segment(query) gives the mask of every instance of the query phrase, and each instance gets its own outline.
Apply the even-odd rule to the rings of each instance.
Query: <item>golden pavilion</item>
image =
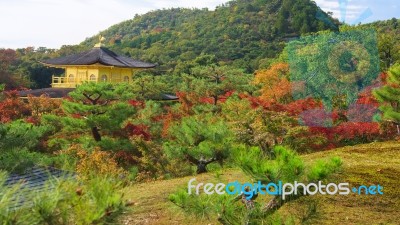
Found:
[[[51,98],[62,98],[66,96],[80,84],[87,82],[109,82],[113,83],[128,82],[132,82],[134,78],[134,72],[140,70],[154,68],[156,64],[141,61],[118,55],[103,46],[102,42],[105,39],[100,37],[99,43],[94,46],[91,50],[72,55],[45,60],[40,62],[49,67],[61,68],[65,70],[65,74],[62,76],[53,76],[52,79],[51,88],[46,88],[30,90],[25,90],[19,91],[19,94],[22,99],[25,99],[29,96],[39,97],[43,94]],[[174,101],[178,100],[178,97],[172,94],[165,93],[158,96],[153,96],[151,100]]]
[[[99,43],[94,46],[91,50],[68,56],[55,58],[42,61],[41,63],[49,67],[52,67],[65,69],[65,76],[53,76],[51,84],[52,88],[74,88],[78,85],[85,82],[109,82],[113,83],[126,82],[131,82],[133,78],[133,73],[138,70],[152,68],[156,66],[155,64],[145,62],[118,55],[104,47],[102,43],[105,38],[100,38]]]

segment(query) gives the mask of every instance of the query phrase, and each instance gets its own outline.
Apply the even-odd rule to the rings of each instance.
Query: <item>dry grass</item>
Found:
[[[302,156],[308,162],[312,162],[318,159],[339,156],[344,162],[342,170],[329,179],[335,183],[344,182],[349,182],[351,186],[380,184],[383,188],[384,195],[364,195],[360,196],[352,193],[346,196],[337,195],[331,196],[318,195],[301,198],[284,206],[280,209],[281,215],[289,214],[295,217],[297,223],[312,224],[400,224],[400,218],[400,172],[400,142],[385,142],[346,147],[333,150],[315,153]],[[118,221],[122,224],[203,224],[218,224],[214,218],[208,219],[200,219],[187,216],[180,211],[177,206],[168,201],[169,194],[175,192],[178,187],[185,187],[190,177],[178,178],[180,179],[164,180],[134,185],[126,189],[126,197],[135,203]],[[220,179],[227,181],[250,181],[239,170],[229,169],[223,171]],[[208,173],[196,177],[198,181],[214,182],[218,179],[215,173]],[[311,202],[317,205],[317,212],[307,214],[307,207]]]

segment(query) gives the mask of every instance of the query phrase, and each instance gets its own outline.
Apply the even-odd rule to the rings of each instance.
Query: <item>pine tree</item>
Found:
[[[260,148],[241,145],[233,147],[230,153],[233,160],[248,177],[252,178],[254,182],[247,183],[248,190],[236,180],[233,192],[236,196],[226,195],[189,195],[186,189],[170,195],[169,199],[184,210],[195,215],[210,216],[218,211],[218,221],[222,224],[226,225],[251,224],[276,224],[273,218],[280,214],[276,212],[287,203],[308,195],[309,193],[308,188],[300,185],[292,188],[292,193],[285,194],[279,193],[278,187],[268,188],[269,191],[276,191],[277,193],[268,198],[258,197],[264,194],[258,190],[262,190],[266,194],[267,185],[283,183],[288,183],[293,184],[296,182],[304,184],[315,183],[319,182],[326,183],[329,176],[334,173],[341,167],[342,163],[341,159],[337,157],[323,160],[318,160],[311,164],[305,163],[301,157],[292,150],[282,146],[275,146],[273,150],[275,156],[271,157],[267,156]],[[259,184],[265,185],[263,188],[257,189]],[[244,197],[251,197],[244,201]]]
[[[101,141],[102,135],[100,131],[111,134],[112,132],[120,129],[122,124],[130,115],[134,114],[134,108],[128,104],[127,100],[131,99],[133,95],[128,86],[124,84],[115,85],[108,83],[87,83],[81,85],[68,95],[73,99],[68,100],[64,100],[62,105],[64,110],[70,117],[63,118],[63,122],[67,129],[73,130],[81,128],[82,130],[90,129],[93,137],[96,141]]]
[[[396,125],[398,136],[400,133],[400,127],[399,129],[400,121],[400,64],[395,64],[397,65],[392,66],[389,71],[389,75],[387,79],[387,84],[379,89],[374,91],[374,95],[382,104],[380,108],[382,110],[384,119],[394,123]]]
[[[218,101],[226,94],[231,91],[243,92],[247,92],[252,93],[254,88],[249,85],[250,79],[253,77],[248,74],[245,74],[242,70],[238,69],[232,69],[226,66],[209,65],[211,66],[199,66],[191,68],[191,75],[186,77],[186,81],[181,84],[180,91],[191,92],[203,97],[211,98],[214,105],[217,105]]]
[[[170,130],[171,141],[164,143],[164,148],[167,155],[171,159],[182,159],[196,166],[198,174],[207,172],[207,165],[214,162],[218,162],[221,164],[228,158],[230,150],[232,146],[232,138],[229,130],[224,122],[215,118],[210,115],[200,115],[183,118],[179,124],[175,124]]]

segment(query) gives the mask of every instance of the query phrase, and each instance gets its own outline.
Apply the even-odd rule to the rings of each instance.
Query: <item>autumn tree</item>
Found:
[[[29,115],[29,108],[22,101],[19,97],[17,91],[6,91],[2,93],[2,99],[0,99],[0,122],[3,123],[10,122],[13,120],[21,118],[25,116]]]
[[[162,130],[162,122],[164,112],[162,106],[161,108],[161,104],[155,101],[150,100],[145,102],[143,107],[138,109],[136,114],[135,117],[132,117],[127,120],[128,123],[136,124],[137,125],[141,125],[148,128],[149,137],[147,138],[146,138],[144,134],[145,139],[155,139],[155,138],[160,139],[161,134],[159,130]]]
[[[134,114],[134,109],[127,101],[134,96],[132,92],[127,84],[114,85],[109,83],[86,83],[79,86],[72,92],[69,95],[72,99],[64,100],[62,104],[63,109],[68,116],[62,119],[67,130],[75,131],[79,128],[85,130],[89,128],[94,139],[97,142],[102,140],[102,134],[111,134],[113,131],[121,129],[122,124],[130,115]]]
[[[255,73],[254,83],[261,85],[261,99],[276,103],[281,102],[287,102],[288,98],[290,97],[290,93],[291,85],[288,79],[289,73],[289,65],[286,63],[277,63],[272,65],[269,69],[260,70]]]
[[[241,97],[233,95],[222,105],[222,114],[228,125],[235,135],[237,142],[252,146],[257,146],[267,154],[271,154],[272,149],[276,145],[285,145],[298,152],[309,152],[314,150],[313,148],[321,146],[325,143],[325,139],[320,134],[313,134],[307,126],[303,126],[295,116],[293,112],[293,107],[297,111],[305,110],[309,107],[315,107],[316,103],[312,100],[297,100],[304,102],[301,104],[288,104],[276,109],[266,108],[262,107],[263,101],[259,100],[261,105],[253,105],[252,101],[254,97],[250,98],[242,95]]]
[[[282,144],[287,135],[291,129],[298,125],[295,118],[288,115],[288,113],[284,112],[275,111],[258,106],[252,107],[248,99],[240,99],[236,96],[232,96],[222,107],[222,112],[228,123],[228,124],[234,132],[238,141],[245,144],[260,147],[264,152],[269,154],[274,146],[278,144]]]
[[[242,99],[238,96],[234,95],[227,100],[222,106],[222,112],[221,114],[227,122],[228,125],[233,132],[238,142],[244,143],[249,145],[253,144],[252,143],[254,132],[252,125],[255,121],[257,114],[259,113],[258,109],[253,108],[249,100],[247,99]]]
[[[15,50],[11,49],[0,49],[0,84],[4,84],[6,89],[8,90],[12,90],[18,87],[20,82],[18,81],[17,77],[13,75],[12,67],[14,67],[17,62],[17,56]]]
[[[28,107],[30,108],[32,116],[36,118],[37,118],[45,114],[54,113],[61,113],[60,111],[61,100],[57,99],[53,99],[48,96],[44,94],[42,94],[42,95],[38,97],[30,95],[28,95]]]

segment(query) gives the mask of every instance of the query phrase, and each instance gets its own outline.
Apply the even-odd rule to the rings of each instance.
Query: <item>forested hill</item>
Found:
[[[338,23],[316,5],[314,1],[306,0],[237,0],[228,2],[218,7],[213,11],[206,9],[193,9],[177,8],[152,11],[143,15],[137,15],[132,19],[113,26],[100,33],[107,39],[106,43],[109,48],[121,54],[148,61],[158,63],[162,69],[169,70],[176,68],[177,72],[185,72],[190,61],[202,54],[216,55],[216,60],[253,72],[265,58],[274,58],[282,50],[283,44],[288,39],[305,33],[328,29],[335,30]],[[80,46],[91,47],[98,41],[98,34],[84,41]]]
[[[163,74],[168,71],[178,75],[182,73],[190,73],[190,68],[194,65],[203,65],[217,62],[246,70],[249,74],[260,68],[266,68],[273,59],[280,54],[286,42],[302,34],[323,30],[337,30],[339,22],[323,11],[312,1],[308,0],[235,0],[222,5],[213,11],[206,9],[185,9],[181,8],[157,10],[141,15],[137,15],[132,19],[115,25],[99,33],[106,38],[106,46],[117,53],[160,64],[157,68]],[[36,48],[30,47],[13,50],[7,49],[0,49],[0,59],[4,59],[0,71],[0,83],[5,83],[8,90],[21,86],[35,88],[49,87],[51,82],[51,74],[60,75],[63,71],[45,67],[37,61],[45,59],[68,55],[90,49],[98,42],[99,34],[87,39],[78,45],[64,45],[59,50],[42,47]],[[399,28],[400,20],[394,19],[361,25],[359,29],[372,28],[378,31],[378,44],[382,70],[387,70],[396,60],[400,59],[400,37]]]

